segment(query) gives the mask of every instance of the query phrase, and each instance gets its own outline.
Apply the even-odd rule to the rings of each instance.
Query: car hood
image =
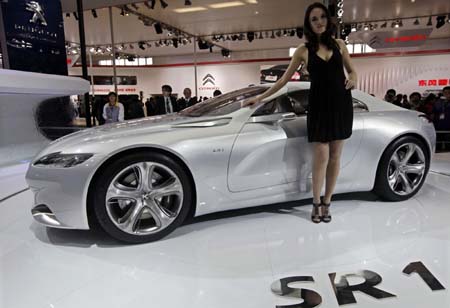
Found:
[[[179,129],[176,126],[184,127],[188,126],[192,123],[196,128],[200,126],[193,124],[201,122],[216,120],[221,122],[224,117],[189,117],[178,114],[171,114],[165,115],[149,117],[104,125],[82,130],[60,138],[52,142],[48,147],[37,155],[40,156],[56,152],[75,148],[82,144],[88,144],[106,142],[113,142],[134,136],[140,135],[147,136],[150,134],[162,132],[168,132]],[[221,126],[225,123],[220,122]]]

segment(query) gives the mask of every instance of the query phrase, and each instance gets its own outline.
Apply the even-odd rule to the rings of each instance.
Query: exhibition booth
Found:
[[[0,274],[0,307],[199,307],[212,308],[345,307],[442,308],[450,306],[450,140],[445,121],[450,112],[450,6],[437,0],[426,3],[406,0],[388,4],[335,0],[321,1],[338,29],[333,33],[346,44],[350,60],[342,60],[348,80],[352,69],[358,74],[354,89],[345,89],[352,125],[335,168],[339,174],[331,201],[332,222],[324,220],[325,196],[330,185],[335,152],[327,136],[327,163],[321,188],[317,190],[318,141],[311,141],[315,76],[304,61],[294,68],[285,84],[253,106],[246,105],[282,79],[298,46],[306,42],[304,11],[313,1],[288,0],[196,1],[21,0],[0,2]],[[321,93],[330,103],[339,98],[329,74]],[[322,218],[315,224],[312,204],[320,191]],[[336,48],[327,60],[316,54],[315,62],[325,67],[338,57]],[[331,103],[324,113],[340,113]],[[414,102],[410,95],[418,92],[420,99]]]

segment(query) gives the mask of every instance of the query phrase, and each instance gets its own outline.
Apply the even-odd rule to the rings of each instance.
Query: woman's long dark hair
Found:
[[[327,20],[327,24],[325,32],[321,34],[320,39],[320,43],[324,44],[327,48],[331,50],[335,46],[339,48],[336,42],[333,38],[335,31],[336,27],[331,21],[331,17],[329,12],[327,8],[321,3],[317,2],[310,5],[307,9],[305,13],[304,24],[304,34],[306,38],[306,47],[313,50],[315,53],[319,48],[319,40],[317,34],[313,32],[310,22],[309,18],[312,10],[316,8],[320,8],[325,12]]]

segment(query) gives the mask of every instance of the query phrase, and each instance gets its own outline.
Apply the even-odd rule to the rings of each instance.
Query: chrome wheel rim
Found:
[[[392,191],[397,194],[403,196],[408,195],[415,191],[422,181],[426,170],[426,159],[423,150],[416,143],[407,143],[398,147],[394,152],[390,160],[387,172],[387,180]]]
[[[176,174],[170,169],[164,165],[152,162],[139,162],[131,165],[125,168],[118,173],[111,182],[107,190],[105,203],[108,215],[117,228],[126,233],[136,235],[147,235],[157,233],[165,229],[175,221],[181,210],[183,199],[183,188],[180,180]]]

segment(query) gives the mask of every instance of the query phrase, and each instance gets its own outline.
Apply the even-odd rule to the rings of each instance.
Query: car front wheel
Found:
[[[94,213],[99,224],[109,235],[121,241],[132,243],[139,243],[155,241],[164,237],[180,226],[188,214],[192,199],[192,190],[190,181],[184,169],[173,159],[161,153],[136,153],[121,158],[107,166],[95,182],[93,187]]]

